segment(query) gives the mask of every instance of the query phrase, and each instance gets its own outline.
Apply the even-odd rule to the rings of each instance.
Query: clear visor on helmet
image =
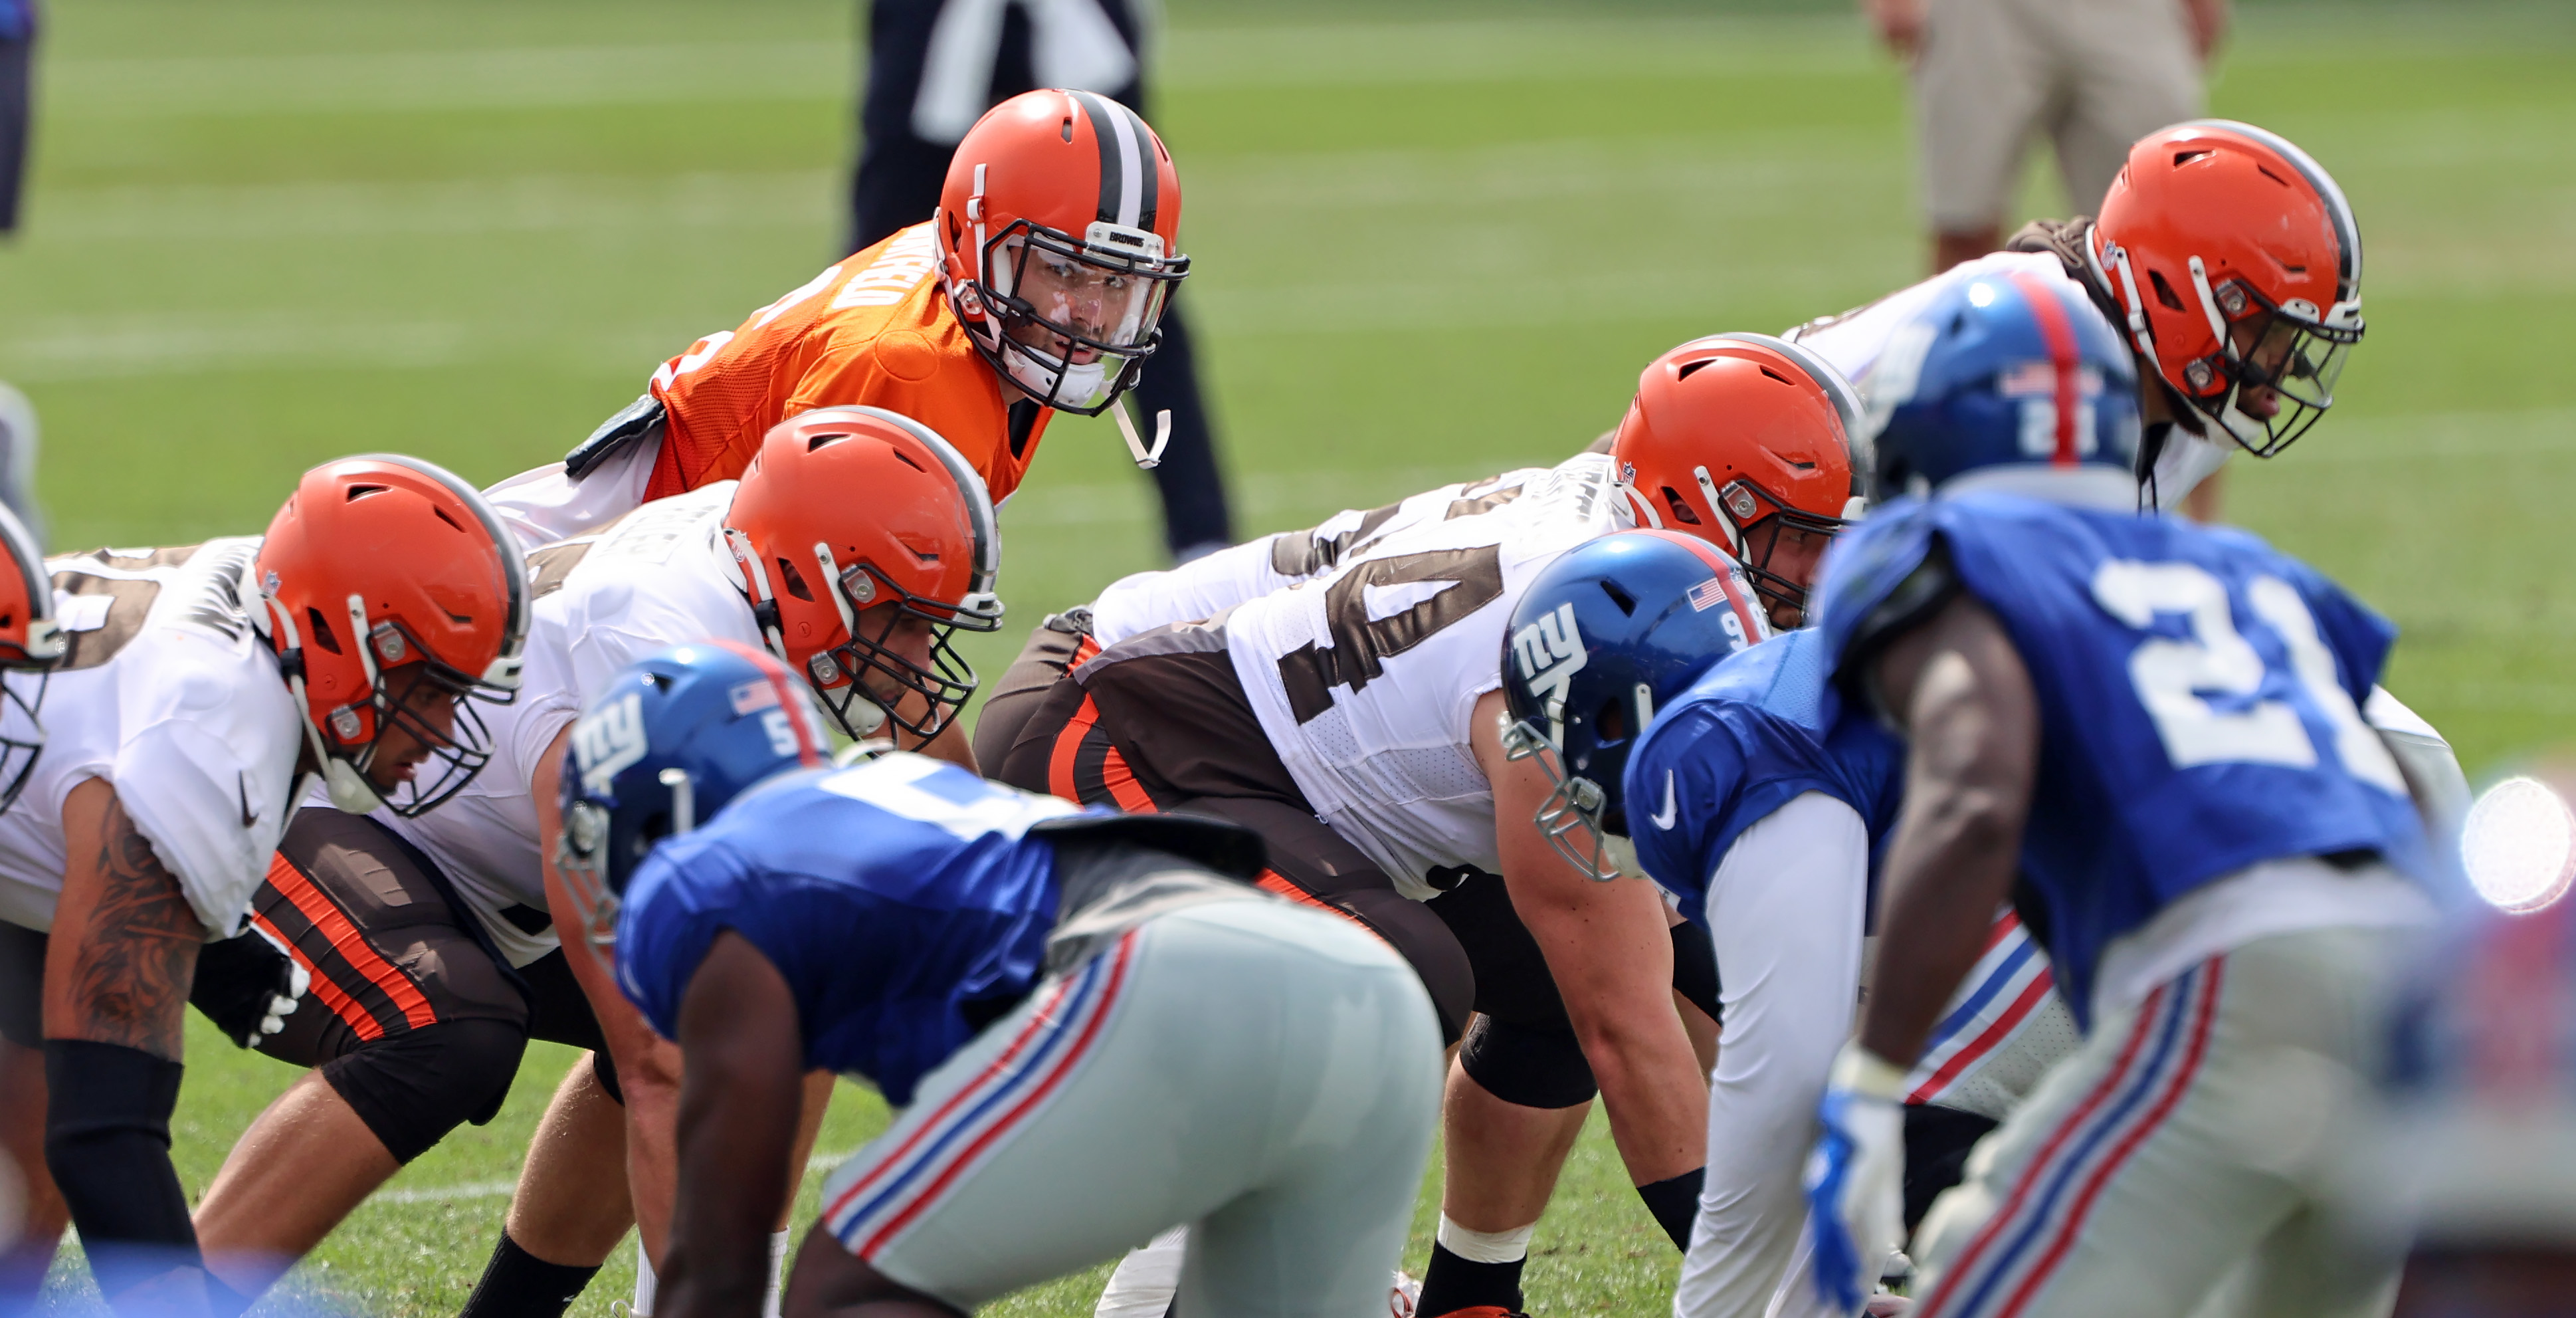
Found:
[[[605,858],[611,818],[608,809],[593,801],[576,801],[564,810],[556,858],[558,871],[579,919],[582,933],[595,946],[613,946],[620,899],[608,882]]]
[[[2231,280],[2215,289],[2215,301],[2227,324],[2226,348],[2214,364],[2232,386],[2200,402],[2240,444],[2258,456],[2271,457],[2304,433],[2333,405],[2335,385],[2364,329],[2357,302],[2341,303],[2323,314],[2309,302],[2295,300],[2275,306],[2243,282]],[[2193,363],[2192,375],[2204,375],[2204,364]]]
[[[1015,383],[1047,406],[1094,415],[1132,382],[1137,367],[1156,347],[1159,322],[1171,287],[1186,273],[1187,261],[1124,256],[1022,223],[1011,227],[988,245],[986,298],[1001,315],[1002,355]]]
[[[1586,878],[1600,883],[1643,872],[1637,868],[1630,840],[1612,835],[1600,821],[1608,799],[1600,785],[1589,779],[1566,775],[1556,750],[1544,732],[1526,720],[1506,723],[1501,734],[1508,759],[1535,759],[1552,783],[1552,790],[1532,815],[1532,823],[1555,851]]]

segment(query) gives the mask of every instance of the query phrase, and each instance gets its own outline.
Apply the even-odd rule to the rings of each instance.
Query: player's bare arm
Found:
[[[1673,1002],[1670,924],[1658,890],[1644,882],[1595,883],[1575,871],[1529,822],[1553,786],[1535,759],[1510,760],[1499,739],[1505,699],[1498,690],[1480,698],[1472,718],[1473,748],[1494,789],[1499,848],[1512,905],[1543,951],[1607,1106],[1615,1139],[1635,1184],[1650,1184],[1690,1172],[1704,1163],[1706,1090],[1691,1042]]]
[[[172,1062],[181,1059],[184,1010],[203,931],[178,882],[134,824],[106,780],[93,778],[73,790],[65,805],[66,837],[74,839],[53,935],[54,954],[48,961],[44,1016],[47,1037],[122,1045]]]
[[[1997,907],[2010,892],[2039,751],[2037,702],[2027,670],[1995,615],[1963,593],[1928,620],[1893,640],[1870,664],[1880,699],[1908,736],[1907,797],[1887,856],[1881,929],[1903,931],[1903,937],[1880,939],[1859,1039],[1875,1055],[1901,1065],[1917,1057],[1951,990],[1977,961]]]
[[[768,1235],[789,1199],[803,1088],[801,1031],[795,1002],[781,973],[750,941],[729,930],[718,935],[691,980],[680,1013],[680,1048],[694,1061],[682,1086],[677,1147],[679,1192],[666,1253],[659,1311],[673,1318],[703,1318],[756,1311],[767,1281]]]
[[[591,1002],[615,1065],[625,1101],[627,1174],[638,1226],[648,1257],[661,1258],[674,1194],[674,1137],[681,1073],[680,1048],[656,1036],[614,982],[613,969],[601,949],[578,936],[565,939],[567,961]],[[583,929],[583,912],[575,904],[556,865],[556,850],[561,831],[560,772],[571,731],[569,723],[538,760],[530,785],[538,819],[540,847],[549,904],[559,929]]]

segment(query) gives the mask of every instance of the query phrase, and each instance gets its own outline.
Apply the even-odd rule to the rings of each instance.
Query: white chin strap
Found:
[[[1138,469],[1151,469],[1157,466],[1169,438],[1171,423],[1171,415],[1168,409],[1157,411],[1155,439],[1150,449],[1144,445],[1125,403],[1113,404],[1111,410]]]
[[[332,806],[346,813],[364,815],[382,807],[386,803],[381,793],[352,763],[328,751],[312,715],[306,685],[298,674],[287,679],[308,744],[321,771]],[[300,636],[293,619],[277,600],[263,591],[260,596],[285,638],[284,650],[300,650]],[[368,640],[362,633],[359,641],[363,658]],[[355,611],[363,620],[363,608],[359,605]]]

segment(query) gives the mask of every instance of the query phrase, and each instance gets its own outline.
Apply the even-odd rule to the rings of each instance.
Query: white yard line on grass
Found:
[[[448,1202],[492,1198],[507,1198],[514,1190],[516,1182],[508,1180],[491,1180],[436,1187],[408,1188],[380,1191],[365,1201],[370,1205],[399,1205]],[[806,1170],[809,1175],[827,1171],[849,1157],[852,1150],[829,1153],[818,1153],[807,1159]]]

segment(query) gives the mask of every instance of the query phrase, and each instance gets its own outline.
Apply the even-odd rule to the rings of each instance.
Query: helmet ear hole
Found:
[[[1661,492],[1670,510],[1671,516],[1678,522],[1690,525],[1701,525],[1701,519],[1677,490],[1670,486],[1663,486]]]
[[[1616,699],[1604,701],[1592,719],[1597,739],[1604,743],[1614,743],[1625,740],[1629,734],[1626,725],[1626,710],[1623,702]]]
[[[2159,302],[2169,310],[2179,312],[2185,310],[2185,304],[2161,272],[2150,269],[2149,274],[2150,281]]]
[[[791,560],[781,557],[775,560],[779,568],[783,585],[789,594],[802,601],[811,602],[816,598]]]
[[[327,618],[316,608],[307,607],[308,629],[313,644],[333,656],[344,653]]]

